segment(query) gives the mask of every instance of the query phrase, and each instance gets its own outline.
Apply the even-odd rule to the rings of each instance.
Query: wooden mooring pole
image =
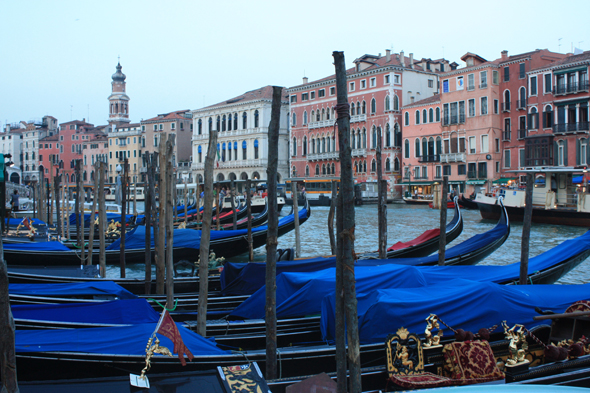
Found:
[[[383,181],[382,168],[382,131],[381,126],[377,126],[377,144],[376,159],[378,186],[378,205],[377,203],[378,211],[378,241],[379,259],[386,259],[387,245],[387,198],[386,193],[387,187],[387,183]]]
[[[292,181],[291,185],[292,191],[293,205],[294,219],[295,241],[295,255],[298,259],[301,254],[301,248],[299,220],[298,207],[298,196],[297,183]]]
[[[525,207],[523,221],[523,227],[521,249],[521,257],[520,272],[519,285],[527,285],[529,253],[530,235],[532,216],[532,206],[534,178],[533,173],[527,173],[526,181],[525,202]]]
[[[441,192],[440,215],[440,227],[439,248],[438,257],[439,255],[438,264],[439,266],[443,266],[445,263],[446,237],[447,206],[448,175],[443,177],[443,182],[441,186]]]
[[[331,185],[331,198],[329,211],[328,218],[328,231],[331,250],[332,255],[336,255],[336,241],[334,233],[334,220],[337,202],[337,182],[332,180]]]

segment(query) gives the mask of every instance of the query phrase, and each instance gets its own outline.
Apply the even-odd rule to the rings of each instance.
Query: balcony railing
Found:
[[[441,154],[440,157],[440,161],[444,163],[459,162],[465,162],[466,160],[466,155],[465,151],[460,153],[451,153]]]
[[[577,122],[575,123],[568,123],[554,124],[553,127],[553,132],[556,133],[568,132],[581,131],[590,131],[590,123],[588,122]]]
[[[351,154],[353,158],[354,157],[362,157],[366,156],[366,149],[364,148],[360,148],[362,149],[353,149]]]
[[[480,85],[480,89],[484,89],[487,88],[488,84],[487,86],[487,82],[482,82]]]
[[[309,154],[306,158],[310,161],[324,160],[337,159],[339,158],[339,152],[335,151],[333,152],[328,152],[313,154]]]
[[[501,140],[506,141],[510,141],[511,139],[511,131],[504,131],[503,134],[503,139]]]
[[[475,90],[475,85],[468,85],[467,88],[468,92],[469,91]]]
[[[511,103],[512,102],[508,101],[502,103],[502,112],[508,112],[510,111]]]
[[[528,134],[527,129],[518,129],[518,140],[526,138]]]
[[[589,81],[582,81],[580,82],[576,82],[565,84],[559,84],[553,87],[553,95],[559,95],[574,94],[580,92],[589,92]]]
[[[466,115],[462,114],[460,115],[456,115],[444,116],[443,121],[443,126],[447,126],[449,125],[465,123],[465,116]]]
[[[361,122],[366,121],[367,116],[365,115],[367,114],[357,114],[359,115],[355,115],[351,116],[350,121],[351,123],[356,122]]]
[[[440,155],[424,155],[419,157],[419,162],[440,162]]]
[[[517,100],[516,103],[516,110],[525,109],[527,104],[526,99],[524,100]]]
[[[487,170],[482,170],[478,171],[468,171],[467,174],[467,178],[470,179],[486,179],[487,177]]]

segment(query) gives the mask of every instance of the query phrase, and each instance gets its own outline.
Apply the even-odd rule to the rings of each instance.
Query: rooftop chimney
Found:
[[[391,52],[390,49],[386,49],[386,62],[389,63],[390,61],[391,56]]]
[[[413,53],[410,53],[409,56],[410,66],[413,70],[414,68],[414,66]]]
[[[400,55],[399,53],[400,59],[400,63],[402,67],[405,67],[405,58],[404,51],[400,51]]]
[[[501,52],[501,56],[502,60],[506,60],[508,56],[508,51],[506,50],[504,50]]]
[[[307,84],[308,82],[308,78],[307,77],[303,77],[303,84]]]
[[[427,69],[427,64],[426,62],[422,62],[422,67],[425,72]]]

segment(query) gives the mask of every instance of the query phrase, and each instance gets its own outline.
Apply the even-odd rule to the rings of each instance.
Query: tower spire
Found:
[[[116,67],[116,71],[112,76],[112,91],[109,97],[109,124],[130,123],[129,114],[129,108],[128,104],[130,99],[126,94],[126,75],[122,73],[122,67],[120,64],[120,56],[118,56],[118,63]]]

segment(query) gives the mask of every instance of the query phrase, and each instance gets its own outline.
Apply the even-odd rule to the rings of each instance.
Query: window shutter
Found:
[[[547,128],[547,120],[548,112],[544,112],[543,117],[543,128]]]
[[[535,118],[535,128],[538,129],[539,127],[539,113],[536,113],[534,114]]]
[[[529,129],[529,131],[532,127],[532,114],[529,113],[527,116],[527,129]]]
[[[564,166],[568,166],[568,142],[566,139],[564,142]]]
[[[576,165],[580,165],[581,161],[581,144],[579,139],[576,139]]]
[[[554,148],[553,161],[553,165],[556,166],[557,166],[559,162],[558,157],[558,148],[557,141],[554,141]]]

